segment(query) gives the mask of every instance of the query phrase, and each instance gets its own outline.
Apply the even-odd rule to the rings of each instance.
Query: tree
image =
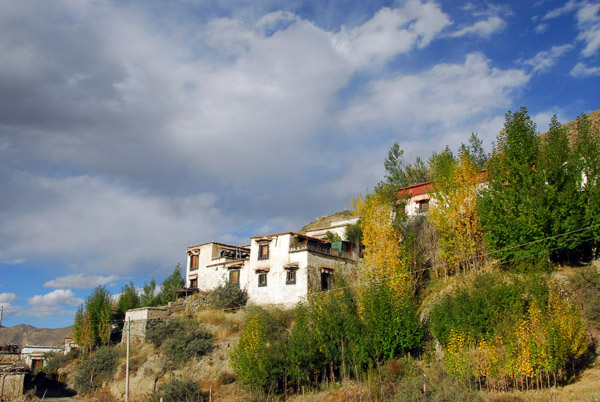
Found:
[[[160,298],[156,291],[156,282],[154,278],[152,278],[149,284],[143,284],[143,292],[140,297],[140,303],[142,307],[155,307],[160,305]]]
[[[549,245],[547,238],[550,231],[550,213],[547,208],[545,180],[539,170],[540,148],[540,140],[536,132],[536,126],[527,113],[527,109],[523,107],[519,112],[508,112],[505,117],[504,129],[499,134],[494,152],[489,162],[488,175],[488,188],[483,191],[479,204],[479,214],[487,246],[501,262],[522,270],[546,268]]]
[[[468,151],[464,149],[456,160],[448,150],[436,157],[432,158],[435,181],[433,185],[435,202],[430,208],[428,214],[429,219],[439,232],[439,240],[442,251],[442,256],[450,266],[450,271],[459,272],[481,267],[483,250],[482,232],[477,207],[479,176],[479,171]]]
[[[182,275],[182,266],[178,263],[175,267],[173,271],[163,282],[161,286],[161,290],[159,296],[161,305],[165,305],[169,302],[174,301],[176,297],[171,291],[171,290],[185,287],[185,281]]]
[[[123,286],[117,303],[117,309],[115,313],[115,318],[118,320],[122,320],[125,316],[126,311],[132,309],[138,308],[141,306],[140,299],[138,295],[135,287],[133,283],[129,282],[130,283]]]
[[[590,229],[585,231],[586,238],[594,238],[589,243],[593,251],[593,257],[597,259],[600,255],[600,141],[600,131],[598,127],[593,127],[589,119],[583,113],[577,120],[577,128],[574,142],[573,163],[577,164],[580,175],[577,182],[577,187],[582,190],[583,196],[584,222],[582,227],[590,227]]]
[[[98,286],[86,300],[85,305],[81,305],[76,314],[74,325],[74,337],[76,342],[89,350],[99,345],[105,345],[109,343],[112,326],[111,320],[112,316],[112,304],[110,292],[102,286]]]
[[[385,281],[402,296],[411,284],[411,278],[407,268],[408,266],[400,244],[400,235],[396,228],[396,218],[404,212],[397,211],[404,207],[397,205],[396,191],[386,192],[389,187],[383,189],[372,194],[367,197],[367,203],[361,222],[361,228],[363,235],[363,243],[365,247],[361,275],[365,281]]]
[[[385,178],[385,184],[386,184],[399,188],[408,186],[414,184],[425,182],[429,180],[429,173],[427,167],[420,157],[417,157],[413,164],[405,165],[404,159],[404,151],[400,149],[398,143],[394,143],[388,153],[388,157],[384,160],[384,166],[386,171]]]

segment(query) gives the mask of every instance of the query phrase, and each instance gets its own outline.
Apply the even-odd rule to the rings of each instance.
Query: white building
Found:
[[[63,353],[63,348],[54,347],[48,346],[26,345],[21,350],[21,354],[20,358],[25,361],[25,364],[33,371],[43,367],[46,360],[46,355],[49,353]]]
[[[188,247],[187,252],[186,287],[207,291],[226,283],[231,283],[239,286],[248,292],[250,302],[260,305],[269,304],[292,306],[305,299],[310,292],[328,289],[331,285],[332,277],[336,270],[346,265],[354,265],[358,257],[358,250],[354,249],[353,243],[342,241],[333,243],[300,233],[288,232],[253,237],[249,246],[238,247],[214,242]]]

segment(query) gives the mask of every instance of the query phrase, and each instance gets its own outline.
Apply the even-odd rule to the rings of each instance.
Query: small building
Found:
[[[16,401],[23,397],[24,389],[25,377],[29,370],[27,367],[15,365],[0,365],[0,401]]]
[[[157,322],[165,318],[169,315],[170,311],[168,307],[163,306],[161,307],[146,307],[128,310],[126,313],[124,322],[123,335],[120,342],[126,342],[126,331],[130,329],[130,338],[132,337],[142,341],[144,340],[148,329]]]
[[[258,305],[274,304],[290,307],[306,299],[310,292],[329,289],[334,272],[341,267],[355,264],[358,258],[359,251],[353,243],[345,241],[331,242],[297,232],[287,232],[253,237],[249,246],[233,246],[214,242],[188,247],[187,253],[186,286],[190,288],[197,288],[202,291],[208,291],[226,283],[236,285],[248,292],[249,301]]]
[[[73,337],[74,336],[69,336],[65,337],[64,351],[64,355],[68,355],[71,351],[75,350],[79,350],[79,346],[75,341]]]
[[[46,355],[49,353],[63,353],[63,348],[54,347],[50,346],[26,345],[21,350],[21,360],[23,360],[27,367],[28,367],[33,371],[43,368],[46,360]]]

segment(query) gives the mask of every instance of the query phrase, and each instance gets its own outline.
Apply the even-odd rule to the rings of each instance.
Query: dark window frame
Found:
[[[190,279],[190,288],[197,288],[198,286],[198,278],[194,278]]]
[[[294,269],[287,269],[286,272],[286,285],[292,285],[296,284],[296,270]]]
[[[197,270],[199,266],[199,255],[197,254],[192,254],[190,257],[190,271]]]
[[[268,260],[269,258],[269,254],[270,250],[269,248],[269,244],[259,244],[258,256],[258,260]],[[262,251],[266,250],[266,253]]]
[[[258,287],[267,287],[267,273],[265,272],[259,272],[258,275]],[[264,282],[261,283],[261,278],[264,278]]]
[[[232,285],[240,287],[240,269],[232,269],[230,270],[229,271],[229,284]],[[237,273],[237,282],[232,282],[232,279],[235,273]]]

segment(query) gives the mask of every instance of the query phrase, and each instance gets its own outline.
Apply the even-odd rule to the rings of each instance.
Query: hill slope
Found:
[[[63,345],[65,336],[72,335],[72,326],[56,329],[38,328],[24,324],[20,324],[12,327],[2,327],[0,330],[0,344],[16,344],[22,347],[26,345],[42,345],[46,346]]]

